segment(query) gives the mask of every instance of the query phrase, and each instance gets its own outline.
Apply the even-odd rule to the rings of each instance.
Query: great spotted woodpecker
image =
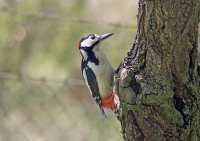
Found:
[[[101,49],[100,45],[102,41],[103,41],[114,34],[112,33],[105,33],[107,34],[100,35],[94,34],[90,34],[81,38],[78,45],[79,50],[82,57],[81,68],[82,74],[86,84],[90,92],[90,93],[95,100],[95,101],[98,105],[103,115],[106,116],[106,114],[104,110],[107,109],[114,111],[119,108],[119,106],[120,102],[118,96],[113,91],[113,84],[114,70],[104,54]]]

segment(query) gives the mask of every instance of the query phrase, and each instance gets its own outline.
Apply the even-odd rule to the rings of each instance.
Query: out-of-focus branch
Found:
[[[60,84],[64,83],[62,84],[73,85],[71,86],[76,85],[84,85],[83,81],[79,79],[73,78],[67,78],[63,80],[55,79],[39,78],[35,78],[28,76],[24,76],[23,74],[23,76],[12,73],[4,72],[0,72],[0,80],[16,80],[29,81],[35,83],[49,83]]]

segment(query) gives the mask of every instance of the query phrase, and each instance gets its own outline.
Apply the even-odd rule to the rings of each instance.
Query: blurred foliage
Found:
[[[53,141],[57,140],[94,141],[102,140],[104,141],[121,140],[119,124],[112,115],[107,119],[102,119],[97,108],[84,85],[79,85],[75,82],[70,84],[71,78],[82,79],[80,71],[80,55],[76,45],[81,36],[90,33],[94,33],[101,34],[107,32],[112,32],[116,34],[103,44],[103,49],[115,68],[123,58],[130,47],[135,33],[135,1],[129,0],[124,4],[119,0],[114,1],[110,0],[95,1],[89,0],[27,0],[0,0],[0,110],[0,118],[3,122],[0,123],[0,140],[5,141],[11,141],[15,140],[20,141]]]

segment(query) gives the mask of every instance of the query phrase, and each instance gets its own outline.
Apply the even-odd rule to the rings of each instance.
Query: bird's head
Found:
[[[98,44],[99,44],[104,40],[113,35],[113,33],[105,33],[107,34],[100,35],[94,34],[90,34],[81,38],[78,44],[78,47],[81,51],[81,49],[87,51],[93,50],[94,48],[98,46]]]

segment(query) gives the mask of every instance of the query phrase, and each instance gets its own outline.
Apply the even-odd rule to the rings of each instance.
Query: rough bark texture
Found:
[[[122,101],[122,114],[120,118],[124,139],[128,141],[200,141],[200,90],[199,88],[200,68],[198,68],[198,56],[197,51],[199,12],[200,4],[199,0],[139,0],[138,19],[138,31],[132,48],[118,69],[119,74],[123,67],[127,70],[129,79],[127,79],[128,83],[134,87],[138,87],[139,91],[133,93],[137,98],[136,104],[127,102],[128,100]],[[142,76],[142,80],[138,81],[136,75]],[[119,98],[124,99],[122,93]]]

